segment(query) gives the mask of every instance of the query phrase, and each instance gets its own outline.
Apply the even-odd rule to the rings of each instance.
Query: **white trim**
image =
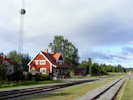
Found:
[[[29,66],[29,73],[30,71],[30,64]]]
[[[41,52],[39,53],[42,54],[43,57],[51,64],[52,64],[46,56]]]
[[[52,66],[56,68],[58,66],[54,65]]]
[[[39,65],[39,60],[33,60],[35,61],[35,65]]]
[[[46,74],[47,69],[45,68],[40,68],[40,71],[42,74]],[[41,72],[43,70],[45,70],[45,73]]]
[[[46,65],[46,60],[38,60],[40,61],[40,65]],[[43,63],[43,61],[44,61],[44,62]]]
[[[51,64],[49,65],[53,65],[53,67],[57,68],[56,67],[56,65],[54,65],[50,62],[46,56],[40,51],[35,55],[34,59],[33,57],[32,59],[27,65],[29,66],[33,60],[37,57],[38,54],[42,54],[42,56]]]
[[[52,65],[50,63],[50,73],[52,73]]]
[[[36,57],[33,57],[31,61],[27,64],[29,66],[31,63],[37,56],[41,51],[40,51],[34,56]]]

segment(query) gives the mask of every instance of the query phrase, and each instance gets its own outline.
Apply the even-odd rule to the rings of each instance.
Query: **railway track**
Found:
[[[127,75],[126,75],[124,76],[123,76],[120,78],[114,81],[110,82],[110,83],[103,86],[92,91],[81,97],[75,100],[113,100],[121,87],[127,78]]]
[[[13,98],[23,96],[29,95],[33,94],[31,95],[35,94],[45,92],[54,90],[64,88],[75,85],[80,84],[87,82],[95,81],[99,79],[92,79],[90,80],[85,80],[74,82],[69,83],[65,83],[58,85],[48,86],[44,86],[32,88],[20,89],[11,90],[9,91],[10,90],[6,91],[0,91],[0,100],[10,99]]]

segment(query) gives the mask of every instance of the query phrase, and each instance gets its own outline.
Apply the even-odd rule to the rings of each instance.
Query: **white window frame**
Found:
[[[45,65],[46,64],[46,60],[40,60],[40,65]]]
[[[46,68],[40,68],[40,72],[43,74],[46,74]],[[45,72],[42,71],[45,70]]]
[[[38,62],[40,61],[36,60],[35,61],[35,65],[38,65]]]

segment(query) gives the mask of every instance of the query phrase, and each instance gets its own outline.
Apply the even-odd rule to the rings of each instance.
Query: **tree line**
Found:
[[[78,66],[78,68],[86,68],[87,72],[87,74],[98,75],[101,73],[103,74],[107,74],[109,72],[125,72],[129,70],[123,67],[119,64],[117,66],[115,65],[116,66],[110,65],[106,65],[105,63],[103,64],[93,63],[92,65],[91,58],[90,59],[89,57],[87,62],[86,60],[81,62]]]

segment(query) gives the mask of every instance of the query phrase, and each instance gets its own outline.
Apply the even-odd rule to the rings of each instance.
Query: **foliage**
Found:
[[[47,75],[41,73],[37,73],[34,77],[35,77],[35,81],[41,81],[46,80],[50,80],[50,77]]]
[[[14,67],[14,71],[17,71],[19,64],[19,57],[17,53],[18,52],[14,50],[14,51],[9,52],[7,55],[7,58],[8,56],[13,63]]]
[[[94,63],[90,66],[89,71],[89,73],[93,75],[96,74],[94,75],[99,74],[99,65],[95,63]]]
[[[24,71],[28,71],[28,69],[27,65],[30,60],[29,54],[28,53],[24,54],[19,55],[21,54],[17,54],[17,50],[16,52],[15,50],[10,52],[7,54],[7,58],[8,56],[13,63],[14,65],[14,72],[19,70],[19,59],[21,59],[21,61],[23,68]]]
[[[29,71],[25,76],[24,74],[24,79],[27,80],[32,80],[33,76]]]
[[[91,58],[88,58],[88,64],[91,65],[92,63]]]
[[[0,88],[13,87],[15,87],[20,86],[18,87],[23,86],[27,86],[31,85],[44,84],[53,83],[60,82],[60,80],[55,81],[51,80],[39,81],[29,80],[31,81],[27,80],[22,80],[18,81],[0,81]]]
[[[20,55],[22,56],[22,65],[23,63],[22,67],[23,65],[23,70],[26,71],[28,71],[28,69],[27,65],[30,61],[31,59],[28,53]]]
[[[6,66],[4,64],[0,64],[0,80],[4,80],[6,75]]]
[[[87,72],[88,75],[89,72],[89,66],[91,66],[87,63],[89,62],[83,61],[77,66],[80,68],[86,68]]]
[[[104,62],[104,64],[100,64],[100,65],[96,63],[93,63],[92,65],[91,57],[90,59],[89,57],[87,62],[86,60],[81,62],[78,66],[79,67],[81,67],[86,68],[88,73],[86,74],[90,73],[88,74],[94,74],[92,75],[97,74],[98,76],[101,72],[102,76],[104,73],[104,75],[108,73],[109,72],[128,72],[130,70],[131,72],[131,69],[126,68],[122,67],[119,63],[116,67],[116,65],[114,66],[110,65],[106,65]]]
[[[22,71],[17,71],[12,74],[10,74],[6,75],[7,80],[10,81],[15,81],[24,80],[24,76]]]
[[[122,66],[118,64],[116,70],[118,71],[116,72],[121,72],[122,71],[121,67],[122,69]]]
[[[49,45],[48,45],[51,49],[51,51],[55,51],[53,52],[57,53],[61,52],[63,55],[65,61],[68,65],[72,67],[73,70],[76,66],[77,66],[79,62],[78,49],[70,42],[66,39],[65,40],[63,36],[54,36],[54,38],[53,43],[49,43]]]

